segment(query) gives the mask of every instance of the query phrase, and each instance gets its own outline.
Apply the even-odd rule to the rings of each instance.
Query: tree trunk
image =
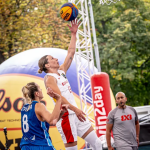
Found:
[[[0,64],[5,61],[4,55],[3,57],[1,50],[0,53]]]

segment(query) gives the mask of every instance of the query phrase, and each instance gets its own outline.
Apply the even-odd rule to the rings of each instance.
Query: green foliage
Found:
[[[115,4],[111,4],[110,6],[106,5],[98,5],[98,0],[92,1],[93,5],[95,24],[97,32],[97,36],[98,42],[101,61],[102,71],[107,72],[110,76],[110,81],[112,90],[115,95],[119,91],[125,92],[128,98],[128,104],[135,106],[146,105],[150,104],[149,100],[150,80],[150,72],[149,74],[150,65],[150,10],[145,6],[143,1],[137,0],[120,1]]]
[[[101,60],[102,71],[109,74],[112,91],[115,95],[119,91],[125,92],[128,98],[128,104],[134,106],[146,105],[150,104],[149,98],[150,84],[150,13],[150,0],[127,0],[125,1],[121,0],[114,4],[109,5],[100,5],[98,0],[92,0],[94,15],[95,25],[97,33],[97,39],[99,47],[99,51]],[[57,47],[66,49],[69,43],[68,28],[66,28],[66,23],[59,17],[59,9],[63,3],[69,2],[66,0],[38,0],[40,1],[32,0],[0,0],[0,63],[6,59],[18,53],[32,48],[43,47]]]
[[[57,47],[65,49],[68,47],[66,47],[69,43],[69,36],[65,33],[69,31],[65,24],[68,22],[64,22],[59,16],[59,9],[62,5],[61,0],[53,1],[55,0],[37,0],[39,1],[33,0],[0,0],[0,55],[0,63],[4,61],[6,59],[16,54],[17,53],[33,48],[42,47],[53,47],[57,48]]]

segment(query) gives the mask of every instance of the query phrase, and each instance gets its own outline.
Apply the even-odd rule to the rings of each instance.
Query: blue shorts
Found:
[[[22,146],[21,150],[55,150],[55,148],[51,146],[39,146],[41,145],[37,146],[29,145],[26,145]]]

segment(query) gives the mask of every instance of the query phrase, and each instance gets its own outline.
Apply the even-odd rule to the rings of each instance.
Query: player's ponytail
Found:
[[[29,110],[33,100],[35,100],[35,96],[34,93],[38,91],[38,87],[37,86],[34,82],[31,82],[29,83],[25,86],[22,88],[23,98],[24,98],[23,101],[24,99],[24,104],[29,104],[28,110]]]
[[[24,100],[23,98],[24,102],[24,104],[30,103],[31,100],[30,99],[28,95],[29,91],[25,85],[22,89],[23,96]]]
[[[39,69],[38,72],[40,74],[41,74],[43,70]]]
[[[39,68],[38,73],[40,73],[41,74],[43,70],[46,74],[47,72],[47,67],[46,69],[45,64],[49,63],[48,62],[48,59],[46,57],[49,55],[47,55],[43,56],[39,61],[38,64]]]

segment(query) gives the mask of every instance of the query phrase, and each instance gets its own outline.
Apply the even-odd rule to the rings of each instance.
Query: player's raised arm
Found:
[[[71,32],[71,39],[68,49],[68,53],[63,64],[61,65],[59,69],[64,71],[66,73],[69,68],[71,64],[75,53],[76,47],[76,35],[78,28],[79,24],[77,23],[77,19],[73,20],[71,23],[71,28],[68,24],[68,26]]]

